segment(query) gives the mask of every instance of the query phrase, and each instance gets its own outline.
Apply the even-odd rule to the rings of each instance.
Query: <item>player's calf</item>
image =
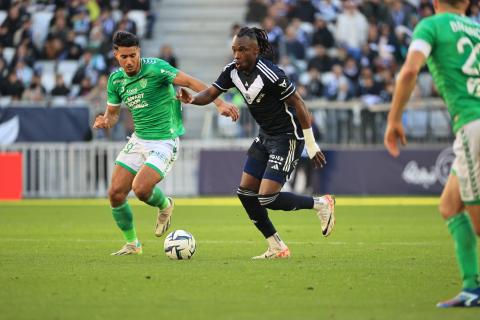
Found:
[[[264,207],[260,205],[259,200],[256,192],[242,187],[237,188],[237,195],[242,204],[250,219],[255,225],[260,232],[266,237],[268,237],[276,232],[276,231],[270,219],[269,219],[267,210]]]
[[[269,209],[276,210],[281,210],[288,211],[306,209],[312,209],[314,204],[313,196],[305,196],[292,193],[288,192],[279,192],[279,193],[264,195],[259,195],[258,198],[261,205]]]

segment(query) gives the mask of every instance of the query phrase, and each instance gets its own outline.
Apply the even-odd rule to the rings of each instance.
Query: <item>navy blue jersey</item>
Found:
[[[237,70],[234,62],[226,65],[219,77],[212,85],[223,92],[235,86],[243,96],[246,103],[251,114],[260,127],[260,132],[264,133],[271,136],[293,136],[301,140],[303,139],[303,132],[293,107],[286,104],[285,100],[294,93],[296,89],[294,84],[290,82],[284,72],[276,65],[267,59],[259,58],[253,71],[249,74]]]

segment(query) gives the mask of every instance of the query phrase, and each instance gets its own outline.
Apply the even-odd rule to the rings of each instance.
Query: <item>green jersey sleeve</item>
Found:
[[[160,83],[167,84],[172,84],[177,75],[179,71],[179,70],[169,64],[168,62],[161,59],[155,59],[154,62],[156,69],[158,73],[157,74]],[[148,58],[143,60],[144,63],[148,63],[150,62]]]
[[[428,19],[423,19],[416,27],[414,31],[412,40],[423,40],[433,46],[434,45],[435,37],[435,30],[434,25],[431,20],[430,22]]]
[[[435,25],[432,20],[427,18],[420,21],[420,22],[415,28],[412,38],[412,42],[410,46],[410,50],[417,50],[423,52],[427,58],[435,49],[436,30]]]
[[[113,73],[112,73],[109,78],[107,86],[107,104],[113,106],[120,106],[122,100],[118,92],[119,85],[122,81],[120,78],[119,80],[117,76],[118,71]]]

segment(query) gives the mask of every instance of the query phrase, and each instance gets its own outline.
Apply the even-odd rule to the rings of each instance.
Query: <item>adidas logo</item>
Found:
[[[245,87],[248,87],[249,86],[247,81],[246,83],[245,81]]]
[[[272,166],[271,169],[279,170],[278,164],[276,164]]]
[[[279,84],[280,87],[284,87],[284,89],[287,85],[286,80],[285,78],[282,83]]]

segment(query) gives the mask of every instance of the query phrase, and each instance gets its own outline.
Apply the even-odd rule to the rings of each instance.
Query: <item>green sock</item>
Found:
[[[118,207],[112,209],[112,214],[115,221],[117,225],[121,230],[123,234],[126,241],[129,242],[135,242],[137,239],[135,228],[133,222],[133,217],[131,208],[127,201]]]
[[[468,215],[465,211],[450,218],[447,222],[448,228],[454,240],[457,259],[460,269],[463,282],[463,287],[466,289],[472,289],[477,287],[480,285],[479,280],[479,272],[477,252],[476,236],[472,224]]]
[[[163,209],[167,208],[170,204],[169,200],[168,199],[159,188],[155,187],[154,188],[151,195],[147,201],[145,202],[151,206],[157,207],[161,209]]]

